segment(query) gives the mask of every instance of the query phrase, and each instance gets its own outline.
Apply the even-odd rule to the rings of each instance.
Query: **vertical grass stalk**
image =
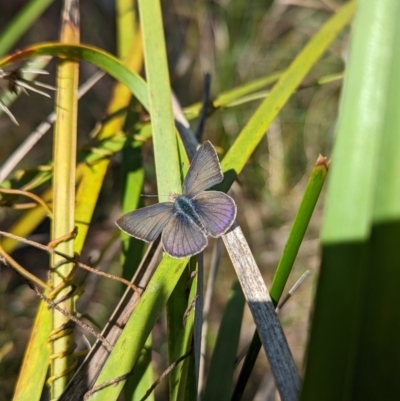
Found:
[[[57,119],[55,124],[53,157],[54,163],[53,190],[53,208],[54,218],[52,228],[52,239],[57,240],[73,232],[75,224],[74,218],[75,204],[75,187],[77,118],[78,62],[68,59],[60,59],[57,74],[57,94],[56,101]],[[74,362],[73,352],[74,348],[73,332],[64,328],[69,319],[57,311],[53,311],[53,330],[50,336],[52,340],[51,375],[49,380],[51,385],[51,399],[57,399],[65,388],[70,377]],[[78,4],[74,1],[67,1],[64,9],[60,42],[67,43],[79,43],[79,15]],[[73,263],[63,263],[63,257],[53,255],[51,262],[56,267],[51,275],[52,287],[56,288],[69,282],[71,272],[74,267]],[[59,306],[70,313],[74,313],[73,299],[68,294],[72,288],[67,284],[62,290],[55,294],[55,301],[62,299]],[[72,257],[74,253],[74,242],[72,238],[57,244],[56,249],[65,254]]]

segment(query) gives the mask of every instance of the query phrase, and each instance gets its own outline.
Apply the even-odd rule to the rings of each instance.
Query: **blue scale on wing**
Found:
[[[174,202],[165,202],[145,207],[131,212],[124,215],[116,221],[116,225],[124,232],[136,238],[149,242],[153,242],[159,236],[161,232],[173,216]]]
[[[224,193],[217,191],[207,191],[199,194],[192,200],[197,214],[200,218],[208,231],[213,237],[217,237],[225,233],[232,225],[236,217],[236,205],[232,198]]]
[[[162,232],[162,243],[165,251],[173,257],[177,258],[181,258],[196,254],[204,250],[207,244],[207,239],[203,232],[199,228],[196,224],[189,220],[188,216],[183,214],[175,213]]]
[[[183,194],[191,198],[211,187],[219,183],[223,180],[223,175],[220,166],[217,154],[211,143],[207,141],[201,147],[201,152],[198,150],[194,156],[183,184]]]

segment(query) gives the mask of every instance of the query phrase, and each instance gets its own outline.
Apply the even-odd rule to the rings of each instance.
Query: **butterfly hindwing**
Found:
[[[124,215],[116,221],[116,225],[123,231],[129,235],[147,242],[153,242],[159,236],[161,232],[173,216],[173,202],[164,202],[135,210]]]
[[[223,176],[217,154],[213,146],[209,141],[205,141],[196,152],[194,156],[183,184],[183,194],[191,198],[203,191],[219,183],[223,180]]]
[[[231,227],[236,217],[236,205],[231,197],[222,192],[216,191],[205,191],[196,196],[193,200],[195,209],[205,227],[213,237],[217,237],[223,234]]]
[[[200,252],[207,246],[207,239],[199,227],[183,215],[175,214],[173,217],[165,227],[162,234],[162,243],[165,251],[174,258],[181,258],[191,256]]]

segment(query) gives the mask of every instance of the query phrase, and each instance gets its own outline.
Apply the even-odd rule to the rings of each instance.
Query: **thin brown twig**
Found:
[[[189,351],[180,357],[167,368],[148,389],[145,394],[139,401],[145,401],[154,390],[158,386],[161,381],[165,379],[176,366],[190,355],[193,351],[192,347]],[[123,375],[119,376],[115,378],[102,383],[99,385],[94,387],[84,395],[84,400],[89,399],[92,395],[106,387],[116,384],[133,374],[133,369],[131,371]]]
[[[40,287],[50,292],[52,289],[49,285],[44,282],[34,275],[29,272],[25,269],[17,262],[5,251],[1,245],[0,246],[0,254],[2,257],[1,261],[5,264],[12,267],[14,269],[22,276],[26,279],[31,281],[32,282],[33,282]]]
[[[35,284],[29,279],[21,274],[21,275],[25,280],[28,286],[44,301],[49,305],[49,307],[58,311],[75,323],[80,326],[87,331],[94,335],[98,340],[102,342],[106,349],[111,352],[113,348],[111,344],[103,336],[98,333],[89,325],[85,323],[60,307],[53,301],[41,292]],[[8,261],[4,258],[2,262],[8,265]]]
[[[45,201],[35,194],[28,191],[23,190],[15,189],[0,188],[0,193],[11,194],[22,195],[32,199],[45,208],[50,218],[54,217],[53,216],[53,212],[52,211]]]
[[[124,380],[128,377],[133,374],[133,371],[131,371],[127,373],[118,377],[107,381],[97,386],[85,393],[84,398],[83,398],[85,401],[91,397],[92,395],[106,387],[116,384],[123,380]]]
[[[181,362],[189,356],[190,356],[193,351],[192,347],[190,350],[180,357],[167,368],[159,377],[150,387],[146,392],[144,396],[142,397],[140,401],[144,401],[149,397],[152,392],[164,378],[168,376],[171,371]]]
[[[102,336],[89,325],[85,323],[57,305],[58,304],[47,297],[34,285],[27,279],[28,284],[42,300],[48,303],[49,307],[56,310],[80,326],[87,331],[94,335],[98,340],[102,342],[106,349],[111,352],[113,348],[111,344]]]
[[[140,290],[134,284],[127,280],[123,278],[107,273],[100,271],[81,262],[76,260],[77,257],[73,258],[48,246],[35,242],[13,234],[2,231],[0,231],[0,234],[18,241],[28,244],[37,248],[45,251],[51,254],[55,254],[64,257],[67,261],[75,263],[80,267],[91,272],[120,282],[130,287],[133,291],[138,293],[140,296]]]

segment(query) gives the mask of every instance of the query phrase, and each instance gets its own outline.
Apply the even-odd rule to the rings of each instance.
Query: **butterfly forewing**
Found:
[[[116,221],[116,225],[124,232],[136,238],[149,242],[155,241],[169,221],[173,218],[173,202],[165,202],[145,207],[126,214],[121,217]]]
[[[236,217],[236,207],[235,203],[231,197],[219,191],[207,191],[200,194],[193,200],[195,209],[205,227],[213,237],[217,237],[225,233],[232,225]]]
[[[191,198],[203,191],[219,183],[223,180],[223,176],[217,154],[214,148],[210,142],[208,141],[203,143],[194,156],[183,184],[183,194]]]
[[[196,254],[202,251],[207,246],[207,239],[199,227],[184,216],[180,215],[174,215],[162,232],[162,243],[165,251],[174,258],[182,258]]]

